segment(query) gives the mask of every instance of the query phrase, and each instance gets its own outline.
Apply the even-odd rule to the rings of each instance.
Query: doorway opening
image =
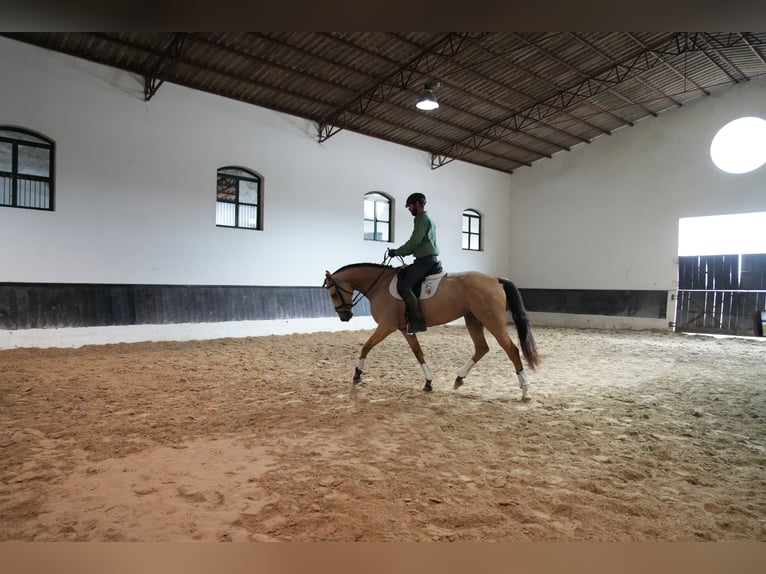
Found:
[[[678,288],[674,325],[676,331],[738,335],[759,335],[763,328],[760,313],[766,309],[766,212],[684,218],[679,219],[678,274]]]

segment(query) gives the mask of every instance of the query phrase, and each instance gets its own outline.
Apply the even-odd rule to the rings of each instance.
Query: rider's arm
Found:
[[[414,225],[412,233],[409,239],[401,246],[395,249],[397,256],[404,256],[412,254],[415,249],[421,244],[427,233],[429,226],[429,222],[428,217],[423,214],[420,214],[414,218]]]

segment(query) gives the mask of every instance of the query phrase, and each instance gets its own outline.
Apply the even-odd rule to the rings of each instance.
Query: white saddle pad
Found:
[[[446,275],[446,272],[442,272],[442,273],[426,276],[423,282],[419,299],[421,300],[431,298],[436,292],[441,279]],[[389,291],[392,296],[397,299],[402,299],[397,290],[398,275],[395,275],[392,280],[389,286]]]

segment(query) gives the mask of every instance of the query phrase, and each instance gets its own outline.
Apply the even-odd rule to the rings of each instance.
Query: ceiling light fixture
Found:
[[[425,83],[424,89],[416,105],[417,108],[423,110],[430,111],[438,108],[439,104],[433,91],[441,86],[438,82],[429,82],[431,81]]]

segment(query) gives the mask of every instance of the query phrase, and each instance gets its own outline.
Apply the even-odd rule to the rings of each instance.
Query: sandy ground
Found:
[[[433,393],[422,393],[423,376],[402,336],[396,333],[371,352],[363,384],[351,385],[354,363],[368,331],[279,336],[194,342],[124,344],[65,349],[0,350],[0,541],[766,541],[766,341],[657,333],[534,328],[544,361],[535,373],[530,371],[532,402],[522,403],[510,363],[495,342],[458,391],[452,389],[455,373],[472,351],[464,327],[436,327],[419,336],[435,376]]]

